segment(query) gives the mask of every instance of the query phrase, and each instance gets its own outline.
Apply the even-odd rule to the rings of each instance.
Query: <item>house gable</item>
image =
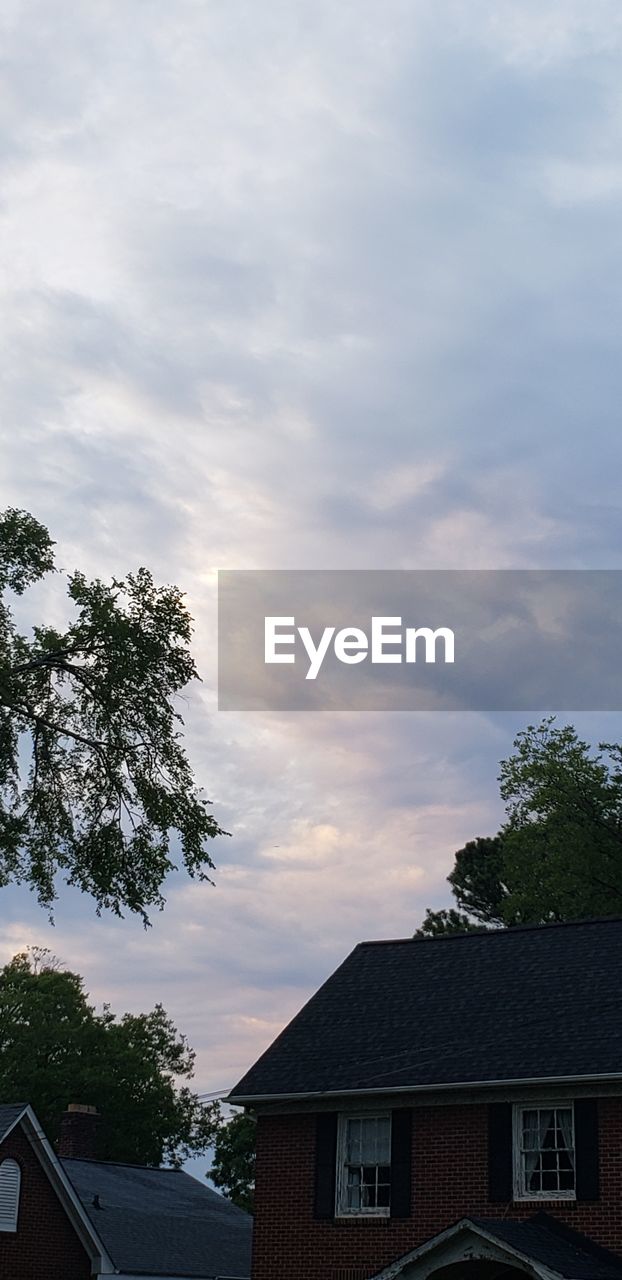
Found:
[[[622,1259],[622,1185],[619,1174],[622,1145],[622,919],[430,939],[360,945],[230,1094],[232,1101],[254,1106],[258,1121],[253,1280],[391,1280],[390,1268],[405,1257],[418,1276],[422,1265],[416,1252],[458,1220],[501,1223],[522,1229],[538,1210]],[[512,1249],[507,1241],[486,1244],[490,1264],[521,1273],[520,1258],[505,1263],[494,1251]],[[571,1274],[541,1259],[529,1274],[542,1280]],[[593,1257],[589,1273],[577,1272],[573,1280],[594,1280]]]
[[[34,1280],[44,1274],[47,1280],[87,1280],[93,1274],[92,1267],[96,1254],[94,1248],[89,1252],[77,1229],[69,1207],[63,1204],[59,1194],[60,1184],[55,1185],[37,1148],[38,1137],[19,1119],[0,1142],[0,1161],[10,1159],[17,1162],[21,1173],[16,1232],[0,1231],[0,1274],[15,1280]]]

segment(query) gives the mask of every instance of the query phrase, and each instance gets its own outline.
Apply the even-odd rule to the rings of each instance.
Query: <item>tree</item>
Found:
[[[503,916],[539,921],[608,916],[620,910],[622,903],[622,745],[602,742],[595,753],[572,726],[557,727],[550,717],[537,726],[530,726],[516,737],[514,754],[501,764],[500,787],[509,817],[502,831],[504,878],[508,887]]]
[[[187,1084],[176,1083],[193,1077],[194,1053],[159,1003],[149,1014],[115,1016],[107,1005],[99,1015],[89,1003],[80,976],[63,968],[46,951],[36,950],[18,955],[0,971],[0,1096],[6,1100],[28,1101],[53,1142],[58,1137],[61,1115],[72,1101],[96,1106],[101,1115],[96,1143],[98,1158],[159,1166],[163,1162],[178,1167],[188,1156],[204,1153],[213,1141],[219,1117],[216,1105],[203,1105]]]
[[[71,573],[66,584],[74,618],[63,631],[47,625],[34,626],[30,638],[18,632],[10,599],[54,571],[53,543],[46,529],[28,513],[11,509],[0,515],[0,886],[13,881],[30,884],[43,907],[52,908],[57,873],[93,897],[99,909],[136,912],[148,923],[148,908],[163,906],[162,883],[174,864],[170,849],[176,842],[188,874],[205,879],[213,864],[205,849],[207,839],[223,833],[197,788],[181,740],[182,720],[175,703],[180,691],[198,675],[189,648],[193,624],[178,587],[158,587],[144,567],[122,580],[90,581],[80,572]]]
[[[620,910],[622,903],[622,745],[601,743],[596,751],[579,738],[574,726],[557,726],[551,716],[536,726],[529,726],[516,736],[513,755],[501,762],[500,787],[508,818],[498,835],[469,841],[455,856],[455,865],[448,878],[458,908],[437,912],[428,911],[418,935],[436,935],[471,929],[607,916]]]
[[[452,908],[434,911],[428,907],[422,924],[415,932],[415,937],[437,937],[449,934],[469,932],[482,932],[486,927],[479,925],[465,914]]]
[[[252,1214],[254,1192],[256,1124],[254,1118],[248,1113],[238,1113],[229,1119],[222,1121],[217,1133],[214,1148],[214,1157],[210,1176],[215,1185],[223,1190],[224,1194],[242,1209]]]

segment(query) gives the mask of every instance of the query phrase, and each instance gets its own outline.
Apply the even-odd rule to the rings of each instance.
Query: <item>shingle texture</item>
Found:
[[[519,1253],[531,1262],[542,1264],[565,1280],[622,1280],[622,1262],[613,1254],[595,1245],[590,1239],[558,1222],[546,1213],[539,1213],[530,1219],[520,1222],[507,1219],[486,1220],[475,1217],[465,1218],[455,1229],[456,1233],[471,1226],[491,1237],[499,1244]],[[384,1268],[374,1280],[399,1280],[402,1275],[409,1273],[409,1264],[416,1260],[420,1250],[416,1250]],[[512,1265],[512,1256],[508,1255],[508,1265]]]
[[[62,1163],[92,1223],[118,1269],[128,1273],[201,1278],[207,1280],[217,1277],[249,1278],[252,1220],[247,1214],[194,1178],[180,1171],[155,1169],[104,1162],[64,1159]],[[100,1207],[96,1208],[93,1202],[97,1195]]]
[[[26,1104],[0,1104],[0,1141],[2,1141],[6,1135],[13,1127],[16,1122],[21,1116],[26,1109]]]
[[[433,939],[415,939],[359,944],[232,1091],[232,1098],[400,1088],[482,1082],[622,1074],[622,919],[506,930]]]
[[[541,1263],[569,1280],[622,1280],[622,1264],[611,1254],[594,1246],[590,1240],[578,1233],[562,1227],[546,1214],[540,1214],[525,1222],[471,1219],[475,1225],[480,1225],[498,1240],[521,1252],[537,1262]]]

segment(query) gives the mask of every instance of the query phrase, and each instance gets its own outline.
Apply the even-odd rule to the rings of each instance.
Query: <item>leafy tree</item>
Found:
[[[415,937],[421,936],[436,937],[448,934],[470,932],[481,932],[485,927],[470,919],[467,915],[452,908],[434,911],[428,907],[422,924],[415,932]]]
[[[595,753],[572,726],[557,727],[550,717],[537,726],[530,726],[516,737],[514,754],[501,764],[500,787],[509,817],[502,831],[504,879],[508,889],[503,915],[534,921],[606,916],[620,910],[622,903],[622,745],[602,742]]]
[[[98,909],[131,910],[147,921],[147,908],[163,906],[162,883],[174,865],[170,846],[177,841],[188,874],[205,879],[213,864],[205,849],[206,840],[223,833],[193,781],[191,768],[182,745],[177,695],[197,674],[189,648],[192,626],[181,592],[174,586],[157,587],[146,568],[107,584],[74,571],[66,583],[74,618],[63,631],[47,625],[34,626],[30,638],[18,631],[10,599],[54,570],[53,543],[46,529],[28,513],[11,509],[0,515],[0,886],[13,881],[28,883],[48,910],[54,902],[56,873],[94,898]]]
[[[223,1190],[224,1194],[237,1205],[249,1213],[253,1213],[253,1199],[254,1193],[256,1122],[250,1113],[238,1113],[229,1119],[222,1121],[215,1140],[213,1165],[210,1171],[210,1176],[215,1185]]]
[[[428,911],[418,935],[436,935],[480,927],[501,927],[527,923],[540,923],[611,915],[622,908],[622,745],[601,743],[596,752],[580,738],[573,726],[557,726],[551,716],[536,726],[529,726],[516,736],[513,755],[501,762],[500,787],[508,818],[498,835],[469,841],[455,856],[455,865],[448,878],[459,910]]]
[[[99,1158],[158,1166],[162,1162],[178,1167],[188,1156],[205,1152],[213,1140],[219,1118],[216,1105],[205,1106],[183,1081],[193,1075],[194,1053],[159,1003],[150,1013],[116,1017],[106,1005],[99,1015],[88,1002],[81,977],[61,967],[45,949],[19,954],[0,971],[0,1095],[4,1100],[29,1101],[52,1142],[58,1137],[61,1116],[71,1101],[95,1105],[100,1113],[96,1150]]]

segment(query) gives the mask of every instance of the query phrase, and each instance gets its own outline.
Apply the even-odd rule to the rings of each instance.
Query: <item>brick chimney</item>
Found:
[[[60,1158],[96,1159],[96,1132],[99,1119],[99,1114],[94,1106],[71,1103],[62,1116],[57,1151]]]

